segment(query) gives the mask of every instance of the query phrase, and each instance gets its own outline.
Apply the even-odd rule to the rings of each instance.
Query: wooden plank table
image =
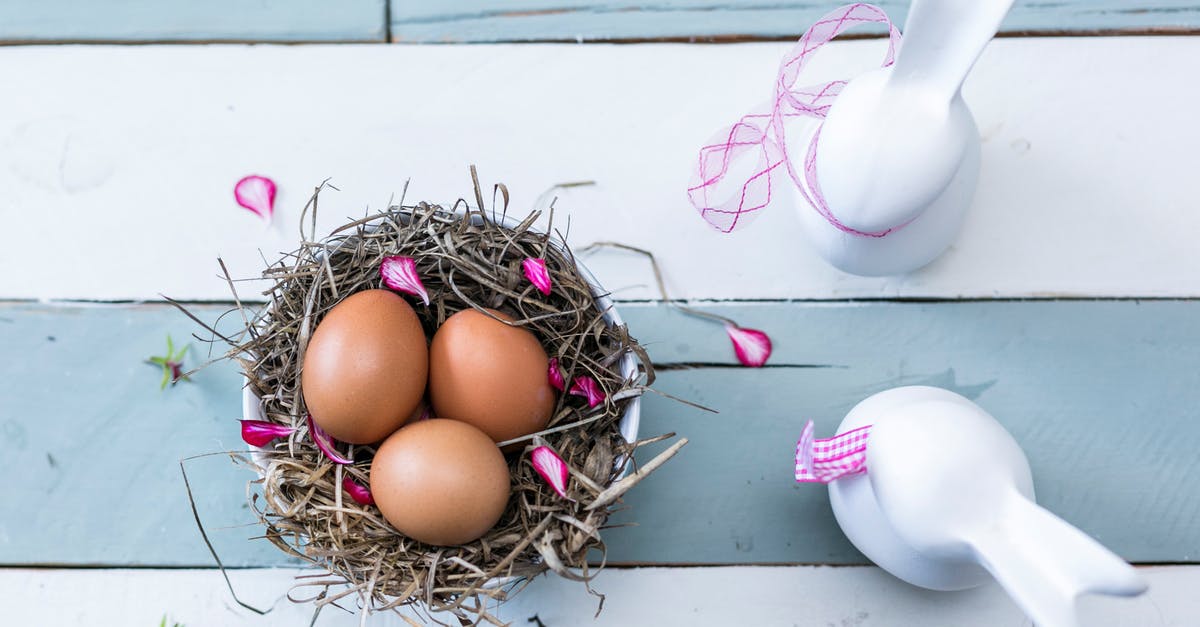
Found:
[[[544,577],[500,611],[513,624],[580,625],[1028,625],[998,586],[949,595],[916,590],[866,564],[833,523],[824,490],[791,481],[791,452],[804,419],[828,433],[856,401],[895,384],[939,384],[974,399],[999,418],[1027,450],[1041,502],[1144,569],[1152,591],[1136,600],[1084,599],[1084,625],[1192,625],[1200,623],[1200,462],[1200,328],[1199,215],[1192,190],[1200,128],[1191,122],[1200,84],[1188,80],[1200,55],[1199,8],[1183,2],[1018,4],[1004,27],[1011,33],[1066,32],[1070,37],[1005,37],[990,44],[965,89],[984,138],[981,184],[962,235],[944,258],[909,276],[871,279],[840,274],[808,250],[794,214],[780,206],[731,237],[712,232],[692,211],[682,191],[698,144],[769,94],[773,70],[789,43],[762,41],[713,46],[652,41],[694,38],[775,39],[799,30],[833,5],[785,4],[775,9],[665,2],[626,12],[610,3],[462,5],[452,11],[413,3],[354,2],[341,11],[304,3],[210,4],[112,2],[106,19],[89,19],[93,5],[11,2],[0,5],[0,38],[12,41],[456,41],[475,45],[31,45],[0,48],[0,83],[23,88],[0,102],[0,224],[10,236],[0,259],[0,459],[18,470],[5,489],[0,521],[0,624],[156,625],[164,614],[188,625],[295,625],[311,614],[284,599],[299,566],[253,535],[241,490],[248,475],[220,456],[188,461],[198,506],[243,598],[275,610],[258,618],[234,604],[195,529],[177,468],[180,457],[238,447],[239,379],[234,367],[222,363],[163,393],[145,359],[196,328],[158,296],[181,298],[211,321],[227,309],[228,291],[214,260],[221,255],[236,276],[254,276],[267,258],[295,247],[299,211],[314,185],[330,176],[340,190],[323,195],[319,231],[384,205],[409,182],[408,200],[451,201],[468,193],[467,163],[512,189],[512,207],[529,210],[554,183],[587,179],[597,185],[559,191],[556,216],[573,245],[612,239],[654,250],[673,294],[772,334],[777,349],[766,370],[737,368],[722,330],[661,305],[644,258],[608,250],[585,258],[663,372],[658,388],[719,409],[715,416],[651,395],[643,406],[643,434],[677,430],[693,443],[631,495],[619,520],[640,523],[606,534],[614,563],[593,585],[608,598],[598,620],[595,599],[575,583]],[[232,183],[253,171],[280,183],[276,219],[269,229],[232,203]],[[813,71],[843,77],[877,63],[881,40],[833,43]],[[621,46],[477,42],[572,40],[652,40]],[[316,625],[358,624],[358,617],[330,610]],[[377,616],[369,624],[402,624],[398,617]],[[1078,37],[1100,29],[1120,37]],[[193,341],[193,366],[206,347]],[[897,18],[905,3],[885,3]]]

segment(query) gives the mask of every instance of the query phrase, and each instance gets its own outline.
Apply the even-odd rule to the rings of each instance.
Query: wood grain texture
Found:
[[[4,0],[0,5],[0,42],[63,42],[220,41],[310,42],[315,41],[382,41],[386,39],[385,0],[341,0],[335,3],[317,0],[107,0],[100,2],[89,0]]]
[[[591,585],[606,596],[602,613],[594,618],[598,600],[587,593],[582,584],[553,576],[541,578],[498,610],[501,617],[515,626],[535,625],[535,615],[548,627],[596,627],[646,625],[669,627],[733,625],[816,627],[891,627],[917,625],[922,627],[1031,626],[997,585],[956,593],[929,592],[908,586],[872,567],[799,567],[737,567],[606,569]],[[311,606],[289,603],[283,596],[298,575],[313,573],[287,569],[250,569],[230,572],[238,596],[260,608],[272,607],[270,614],[259,617],[235,605],[216,570],[44,570],[0,569],[0,600],[10,600],[4,615],[13,625],[158,625],[162,615],[188,626],[261,627],[292,627],[310,624]],[[1135,600],[1086,596],[1079,601],[1080,624],[1092,627],[1193,627],[1200,608],[1194,591],[1200,584],[1200,566],[1141,567],[1150,591]],[[316,627],[358,627],[359,616],[330,607],[317,618]],[[373,615],[366,624],[377,627],[408,625],[393,614]]]
[[[737,0],[715,3],[710,0],[665,0],[634,2],[615,0],[507,0],[500,2],[477,0],[447,4],[391,0],[393,41],[430,43],[525,41],[586,41],[663,39],[700,40],[731,38],[794,38],[842,2],[789,1],[766,3]],[[1061,2],[1017,1],[1002,25],[1002,32],[1073,32],[1163,30],[1190,30],[1200,27],[1200,6],[1193,0],[1069,0]],[[909,4],[906,0],[880,0],[873,3],[884,8],[897,24],[902,26]],[[854,32],[883,33],[882,27],[863,28]]]
[[[642,434],[678,431],[692,443],[628,498],[629,511],[616,519],[640,524],[607,532],[610,562],[639,564],[864,563],[835,526],[823,488],[797,485],[791,479],[794,443],[803,421],[811,417],[827,435],[855,403],[876,391],[905,384],[941,385],[975,399],[1010,429],[1031,459],[1040,502],[1128,559],[1141,562],[1192,562],[1200,555],[1200,464],[1194,454],[1200,443],[1200,301],[1036,301],[916,304],[766,303],[721,306],[720,312],[773,335],[777,349],[769,369],[733,368],[731,350],[719,326],[688,318],[660,307],[626,304],[621,312],[658,363],[668,365],[656,387],[721,411],[707,414],[651,394],[643,405]],[[46,306],[19,304],[0,307],[0,408],[0,458],[19,473],[0,493],[7,502],[31,506],[0,508],[0,564],[67,564],[201,566],[211,563],[192,522],[178,470],[180,457],[238,448],[239,377],[231,365],[220,364],[165,392],[158,391],[158,372],[142,360],[161,351],[167,332],[181,340],[195,326],[167,306]],[[263,541],[251,542],[243,486],[249,475],[220,456],[188,463],[202,516],[227,564],[240,566],[285,565],[288,560]],[[198,308],[209,319],[217,319],[223,307]],[[692,361],[718,365],[679,369]]]
[[[982,177],[963,234],[942,259],[906,277],[860,278],[837,272],[812,253],[790,205],[774,207],[742,232],[722,236],[697,217],[684,194],[696,149],[711,133],[769,95],[774,70],[787,44],[583,46],[299,46],[13,47],[0,49],[0,84],[24,84],[31,75],[42,79],[19,98],[0,99],[0,224],[7,233],[40,234],[48,217],[71,227],[56,234],[63,250],[90,252],[84,265],[74,255],[44,255],[37,237],[12,238],[0,250],[0,267],[22,267],[24,272],[0,274],[0,298],[79,299],[229,298],[214,258],[224,256],[235,277],[256,276],[267,258],[295,248],[299,215],[314,186],[327,178],[341,189],[323,196],[318,233],[397,198],[411,176],[408,200],[451,201],[471,194],[467,165],[478,164],[484,185],[507,182],[514,212],[526,212],[555,183],[593,179],[598,185],[560,191],[556,223],[575,245],[608,238],[647,248],[658,254],[676,297],[765,299],[816,298],[1099,296],[1200,296],[1196,242],[1200,219],[1190,187],[1200,126],[1191,122],[1200,82],[1187,80],[1200,53],[1200,38],[998,39],[986,50],[965,90],[984,136]],[[647,263],[634,255],[606,253],[588,257],[588,264],[621,299],[657,297]],[[269,175],[280,184],[275,224],[269,229],[233,202],[232,185],[248,172]],[[880,41],[834,44],[813,68],[816,76],[849,76],[878,62]],[[1136,108],[1114,94],[1115,87],[1141,95]]]

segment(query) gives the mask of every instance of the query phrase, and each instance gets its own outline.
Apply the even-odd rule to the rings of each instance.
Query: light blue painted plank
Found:
[[[1128,558],[1139,561],[1196,561],[1200,551],[1200,419],[1200,301],[877,303],[765,303],[713,306],[746,325],[766,329],[776,340],[775,367],[758,370],[724,367],[666,370],[657,387],[722,411],[712,416],[651,394],[644,405],[643,435],[677,430],[693,443],[634,491],[617,521],[637,520],[640,526],[606,531],[611,561],[647,563],[861,563],[832,522],[824,490],[791,482],[792,449],[802,421],[812,417],[827,434],[855,402],[889,386],[920,383],[945,386],[976,399],[1010,429],[1031,457],[1041,501]],[[230,364],[203,371],[194,382],[159,393],[156,372],[141,359],[160,351],[166,332],[182,338],[194,325],[165,306],[63,307],[9,305],[0,309],[0,459],[17,472],[0,493],[7,507],[0,508],[0,563],[203,565],[210,563],[192,521],[176,466],[180,456],[240,447],[237,430],[239,378]],[[215,457],[192,465],[202,514],[228,564],[269,565],[287,561],[265,541],[246,542],[256,528],[214,529],[248,522],[242,493],[248,474]],[[733,358],[721,328],[662,307],[625,304],[622,313],[659,363],[730,363]],[[222,308],[200,307],[211,320]]]
[[[385,0],[342,0],[335,2],[320,0],[123,0],[0,0],[0,41],[280,41],[383,41],[386,37]]]
[[[870,394],[900,385],[933,385],[948,388],[975,400],[1002,422],[1024,447],[1033,468],[1039,501],[1131,560],[1156,562],[1200,560],[1200,359],[1200,302],[1035,301],[1019,302],[736,304],[709,308],[774,337],[774,367],[755,372],[733,367],[666,372],[659,389],[718,409],[721,415],[709,415],[648,396],[641,426],[645,434],[676,430],[692,439],[687,449],[629,496],[630,512],[617,520],[638,520],[637,529],[615,529],[608,534],[611,560],[641,562],[804,562],[853,563],[862,560],[835,528],[825,490],[791,481],[795,440],[805,419],[816,420],[818,435],[829,435],[852,406]],[[735,362],[722,327],[662,307],[626,305],[621,314],[657,362]]]
[[[160,306],[40,307],[0,306],[0,460],[9,473],[0,494],[0,563],[65,564],[212,565],[212,560],[196,530],[178,466],[181,457],[243,447],[235,420],[240,417],[240,376],[232,366],[207,369],[192,382],[159,391],[160,371],[143,362],[149,356],[163,354],[168,332],[178,342],[186,341],[196,325],[177,312]],[[189,473],[201,513],[210,529],[240,525],[254,520],[245,508],[244,484],[253,475],[233,466],[228,457],[220,456],[189,462]],[[241,527],[213,532],[214,541],[230,565],[275,564],[285,562],[275,547],[245,539],[258,534],[258,527]],[[204,355],[204,345],[193,341],[187,365],[195,367]],[[213,320],[223,309],[200,308]]]
[[[392,34],[394,41],[438,43],[553,40],[557,41],[638,39],[783,38],[797,37],[811,24],[843,2],[799,1],[764,3],[741,0],[716,3],[703,0],[659,0],[652,2],[623,2],[616,0],[475,0],[451,3],[435,3],[406,0],[392,0]],[[1018,1],[1001,27],[1005,32],[1073,32],[1162,29],[1194,29],[1200,26],[1200,4],[1193,0],[1066,0],[1059,2]],[[905,0],[880,0],[874,3],[885,9],[892,18],[902,25],[909,3]],[[864,27],[856,33],[884,32]]]

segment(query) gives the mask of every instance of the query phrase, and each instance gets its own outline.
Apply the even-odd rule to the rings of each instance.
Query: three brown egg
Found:
[[[302,394],[314,421],[334,438],[359,445],[384,441],[376,450],[370,473],[371,492],[383,516],[402,533],[418,541],[438,545],[462,544],[480,537],[500,520],[511,489],[507,465],[497,443],[544,430],[554,409],[556,395],[547,378],[548,358],[538,339],[526,329],[508,324],[513,319],[497,311],[463,310],[449,317],[435,332],[430,346],[412,306],[394,292],[377,289],[355,293],[333,307],[314,331],[305,352],[301,376]],[[424,412],[426,389],[433,419],[413,420]]]

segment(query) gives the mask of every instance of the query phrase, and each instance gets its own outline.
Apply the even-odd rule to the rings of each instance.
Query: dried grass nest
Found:
[[[410,605],[422,614],[449,610],[463,624],[500,623],[487,609],[518,591],[534,576],[549,570],[586,584],[604,564],[605,545],[600,533],[622,494],[678,450],[684,439],[627,475],[634,448],[674,434],[627,443],[618,426],[626,407],[654,381],[649,358],[623,325],[609,326],[571,251],[548,235],[530,230],[539,213],[514,223],[459,202],[449,209],[425,203],[394,207],[340,227],[322,242],[302,232],[303,245],[265,270],[267,307],[253,311],[239,304],[246,330],[228,354],[239,360],[266,420],[295,428],[292,435],[243,460],[261,475],[250,492],[251,507],[264,528],[264,537],[284,551],[323,568],[329,575],[302,579],[296,587],[314,586],[312,595],[293,594],[291,598],[323,605],[354,600],[366,614]],[[569,500],[559,497],[533,469],[525,452],[507,457],[514,490],[500,522],[482,538],[464,546],[434,547],[406,538],[388,524],[376,507],[356,504],[341,488],[345,473],[366,486],[374,450],[369,446],[350,447],[355,464],[338,467],[320,453],[307,432],[299,375],[307,340],[328,310],[348,294],[383,286],[378,271],[385,255],[413,257],[432,303],[415,307],[428,337],[451,314],[466,308],[494,308],[514,316],[515,324],[533,331],[551,357],[557,357],[570,384],[573,376],[588,374],[601,386],[607,400],[593,409],[580,397],[562,394],[548,428],[536,438],[554,449],[570,467]],[[543,296],[523,276],[521,264],[526,257],[544,257],[553,280],[552,294]],[[623,377],[617,364],[630,352],[641,362],[641,376]],[[319,187],[305,211],[315,216]],[[477,208],[484,206],[476,183]]]

